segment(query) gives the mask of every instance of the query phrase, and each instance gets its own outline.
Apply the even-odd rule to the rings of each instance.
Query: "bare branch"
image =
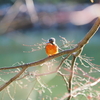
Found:
[[[1,86],[0,87],[0,91],[1,91],[5,88],[11,83],[17,79],[27,68],[28,67],[24,67],[21,71],[12,78],[7,82]]]
[[[34,84],[27,97],[26,100],[28,100],[28,99],[30,95],[34,89],[35,86],[37,82],[36,80]]]
[[[45,62],[58,57],[66,54],[72,54],[73,52],[77,52],[78,51],[85,46],[96,32],[98,29],[100,25],[100,17],[98,17],[92,28],[90,30],[86,35],[78,44],[75,48],[63,51],[59,53],[49,57],[43,59],[35,62],[26,64],[13,67],[10,67],[0,68],[0,70],[4,70],[11,69],[20,68],[29,67],[33,67],[34,65],[34,67],[38,65],[43,64]]]
[[[83,48],[82,47],[79,51],[74,53],[73,55],[72,64],[70,69],[71,71],[68,82],[68,92],[71,93],[72,91],[72,86],[74,74],[74,70],[75,64],[77,58],[81,53]],[[72,96],[70,95],[67,100],[71,100]]]
[[[61,75],[65,83],[65,84],[68,91],[68,83],[66,78],[65,75],[64,75],[59,71],[58,73]]]
[[[68,54],[68,56],[66,57],[64,57],[66,58],[62,60],[62,61],[55,71],[53,71],[56,72],[57,72],[62,64],[64,60],[68,58],[67,57],[69,57],[70,54],[71,55],[72,53],[72,56],[74,52],[78,52],[80,53],[80,51],[89,41],[91,37],[95,34],[99,27],[100,23],[100,18],[98,18],[95,23],[91,29],[87,34],[78,44],[75,48],[63,51],[59,53],[49,57],[47,57],[41,60],[34,62],[30,63],[17,66],[14,67],[10,67],[0,68],[0,70],[6,70],[11,69],[22,68],[22,70],[7,82],[0,87],[0,91],[1,91],[11,83],[17,79],[28,67],[34,67],[38,65],[43,64],[43,63],[55,58],[56,58],[63,55]],[[77,53],[76,53],[77,55],[75,56],[74,56],[72,64],[72,66],[74,66],[74,64],[75,60],[78,55],[79,54]],[[53,73],[53,72],[48,72],[50,73],[45,73],[40,75],[40,76],[48,74]],[[71,68],[73,74],[73,67]],[[73,76],[72,74],[71,78]]]
[[[69,84],[68,91],[70,94],[72,91],[72,83],[74,75],[74,67],[77,57],[73,56],[71,68],[72,73],[71,71],[68,82],[69,83],[68,86]],[[71,100],[72,96],[70,95],[67,100]]]
[[[59,70],[64,61],[70,57],[70,55],[67,55],[60,63],[58,67],[53,71],[47,73],[37,74],[34,76],[41,76],[50,74],[55,73]]]
[[[65,94],[60,100],[64,100],[65,99],[71,95],[74,95],[76,92],[81,91],[90,87],[94,86],[100,82],[100,79],[98,79],[98,80],[92,83],[87,84],[78,88],[74,90],[70,93]]]
[[[82,41],[79,42],[78,45],[82,46],[82,47],[89,42],[89,41],[93,36],[99,28],[100,24],[100,17],[98,17],[96,21],[90,30],[82,40]]]

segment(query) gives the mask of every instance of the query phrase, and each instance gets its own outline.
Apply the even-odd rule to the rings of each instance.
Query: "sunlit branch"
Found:
[[[11,94],[9,88],[6,89],[9,96],[11,100],[15,99],[11,96]]]
[[[30,95],[34,89],[35,86],[37,82],[36,80],[34,84],[27,97],[26,100],[28,100],[28,99]]]
[[[50,74],[58,72],[60,68],[64,61],[70,57],[70,55],[67,55],[60,63],[58,67],[53,71],[45,73],[39,74],[35,74],[35,76],[41,76]]]
[[[70,68],[72,72],[70,74],[68,82],[68,92],[71,93],[72,91],[72,86],[74,74],[74,67],[77,57],[73,56],[71,68]],[[67,100],[71,100],[72,96],[70,95]]]
[[[100,79],[98,79],[98,80],[92,83],[87,84],[80,87],[74,90],[70,93],[65,94],[60,100],[63,100],[67,98],[71,95],[73,95],[78,92],[89,88],[90,87],[94,86],[100,82]]]
[[[62,77],[65,83],[67,89],[68,91],[68,84],[69,84],[67,79],[66,78],[64,74],[62,74],[59,70],[58,72]]]
[[[36,66],[44,63],[50,60],[61,56],[66,54],[71,55],[72,55],[75,53],[76,53],[76,57],[75,54],[74,57],[75,60],[78,55],[78,51],[80,53],[81,50],[89,41],[96,32],[98,30],[100,23],[100,18],[97,18],[97,19],[93,26],[83,39],[79,42],[75,48],[63,51],[59,53],[49,57],[47,57],[41,60],[34,62],[30,63],[17,66],[13,67],[6,67],[0,68],[0,70],[5,70],[12,69],[21,68],[22,70],[7,82],[3,84],[0,88],[0,92],[1,91],[11,83],[17,79],[28,67],[36,67]],[[65,57],[63,60],[62,60],[60,64],[54,72],[50,72],[36,75],[36,76],[40,76],[53,73],[57,72],[65,59],[68,59],[66,58],[70,56]],[[72,62],[72,66],[75,66],[74,65],[74,61],[75,63],[74,59]],[[73,67],[72,68],[71,70],[73,70]],[[73,71],[72,72],[73,74]]]
[[[24,68],[17,74],[7,82],[0,86],[0,91],[1,91],[5,88],[11,83],[17,79],[27,68],[26,66],[25,68]]]
[[[51,93],[52,93],[51,89],[50,89],[47,87],[40,81],[42,79],[40,77],[36,77],[37,81],[40,85],[41,87],[46,89]]]
[[[78,44],[75,48],[63,51],[59,53],[49,57],[43,59],[35,62],[21,65],[13,67],[9,67],[1,68],[0,69],[1,70],[13,69],[18,68],[31,67],[36,67],[36,66],[44,63],[45,62],[58,57],[66,54],[72,54],[74,52],[78,51],[85,46],[96,32],[98,29],[100,25],[100,18],[98,17],[92,28],[90,30],[86,35]]]
[[[73,73],[79,76],[83,76],[88,78],[94,81],[98,80],[97,79],[91,76],[87,73],[82,70],[82,69],[78,67],[76,68],[84,74],[80,74],[76,72]],[[62,68],[65,70],[71,73],[73,72],[69,69],[65,68]],[[66,76],[66,74],[63,74],[63,76]],[[68,75],[67,74],[67,76],[68,76]]]

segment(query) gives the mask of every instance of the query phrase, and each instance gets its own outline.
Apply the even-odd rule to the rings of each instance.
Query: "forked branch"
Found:
[[[30,63],[17,66],[11,67],[0,68],[0,70],[5,70],[12,69],[21,68],[22,70],[16,75],[7,82],[0,87],[0,91],[1,91],[11,83],[17,79],[28,67],[36,67],[36,66],[44,63],[45,62],[49,61],[50,60],[58,57],[66,54],[71,55],[72,53],[72,56],[74,52],[78,52],[79,51],[88,43],[91,38],[96,32],[98,29],[100,25],[100,19],[99,16],[93,26],[84,38],[79,42],[75,48],[63,51],[59,53],[49,57],[43,59],[35,62]]]
[[[99,83],[100,81],[100,79],[96,80],[96,81],[92,83],[86,84],[85,85],[78,88],[74,90],[70,93],[65,94],[60,100],[64,100],[70,96],[71,95],[77,94],[77,92],[81,91],[90,87],[92,87]]]

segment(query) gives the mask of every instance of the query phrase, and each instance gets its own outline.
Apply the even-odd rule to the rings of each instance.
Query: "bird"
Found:
[[[58,47],[56,43],[54,42],[56,41],[55,38],[50,38],[48,42],[46,43],[45,50],[47,55],[50,56],[54,55],[58,53]]]

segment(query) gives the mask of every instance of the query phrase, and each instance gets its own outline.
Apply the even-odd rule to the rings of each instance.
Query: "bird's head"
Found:
[[[54,44],[55,42],[55,38],[50,38],[49,41],[49,43]]]

